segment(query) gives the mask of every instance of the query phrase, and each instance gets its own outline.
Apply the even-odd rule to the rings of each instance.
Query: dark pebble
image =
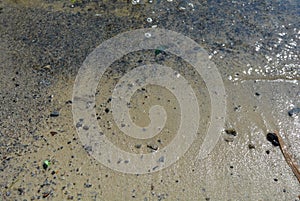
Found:
[[[54,111],[50,113],[50,117],[58,117],[59,116],[59,112],[58,111]]]
[[[225,130],[226,134],[234,136],[238,135],[237,134],[237,132],[233,129],[227,129]]]
[[[291,118],[292,117],[296,116],[299,112],[300,114],[300,108],[295,108],[291,109],[289,112],[288,110],[288,114]]]
[[[266,138],[267,138],[268,141],[272,143],[273,146],[279,146],[279,143],[278,138],[275,133],[268,133]]]
[[[92,152],[93,148],[92,150],[92,146],[84,146],[84,149],[88,152]]]
[[[157,151],[158,150],[158,146],[156,145],[155,145],[149,144],[151,145],[147,145],[147,149],[148,148],[152,150]]]
[[[159,162],[163,163],[164,161],[164,156],[161,156],[158,161]]]
[[[68,104],[72,104],[72,102],[73,101],[69,100],[64,103]]]
[[[53,136],[57,134],[58,133],[54,131],[50,131],[50,134]]]
[[[85,188],[89,188],[92,187],[92,184],[86,183],[84,185]]]
[[[49,167],[48,166],[46,163],[43,163],[43,167],[45,170]]]
[[[20,195],[24,194],[24,189],[23,188],[19,188],[17,189],[19,194]]]
[[[250,149],[255,149],[255,146],[253,144],[249,144],[248,147]]]
[[[79,128],[83,126],[83,122],[81,121],[76,123],[76,128]]]
[[[50,194],[52,192],[43,192],[42,197],[43,198],[47,198]]]

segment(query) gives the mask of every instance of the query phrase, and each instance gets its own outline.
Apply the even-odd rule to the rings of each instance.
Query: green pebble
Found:
[[[50,165],[50,161],[46,160],[44,162],[45,165],[49,166]]]

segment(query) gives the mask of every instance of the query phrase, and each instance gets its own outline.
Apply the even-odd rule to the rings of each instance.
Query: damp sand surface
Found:
[[[274,146],[266,139],[267,133],[278,130],[295,160],[300,165],[300,86],[299,42],[300,37],[299,22],[299,3],[295,1],[192,1],[144,1],[98,1],[80,0],[76,1],[46,0],[2,0],[0,4],[1,35],[0,66],[0,200],[117,200],[272,200],[299,200],[300,184],[286,162],[279,148]],[[101,43],[123,32],[152,26],[176,31],[192,39],[205,49],[221,74],[226,91],[226,115],[224,127],[216,146],[206,159],[197,160],[197,156],[210,123],[211,112],[209,91],[202,77],[184,60],[160,50],[148,50],[135,52],[125,55],[110,66],[103,75],[97,88],[95,112],[97,121],[103,132],[114,145],[127,152],[149,154],[161,150],[173,141],[180,124],[180,104],[174,95],[164,88],[154,85],[148,85],[135,92],[130,101],[130,114],[135,124],[146,127],[150,122],[148,112],[152,105],[162,105],[169,116],[160,134],[150,139],[136,139],[123,134],[114,123],[111,105],[112,91],[122,76],[135,67],[152,63],[170,66],[188,81],[195,91],[201,116],[197,137],[186,153],[173,164],[165,169],[148,174],[127,174],[110,169],[89,154],[90,149],[82,144],[73,121],[72,110],[72,93],[77,74],[86,57]]]

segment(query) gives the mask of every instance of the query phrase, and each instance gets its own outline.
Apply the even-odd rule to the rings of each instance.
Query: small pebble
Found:
[[[293,117],[297,116],[298,113],[300,113],[300,108],[294,108],[288,111],[288,115],[291,117]]]
[[[250,149],[255,149],[255,145],[251,144],[249,144],[248,147]]]
[[[272,143],[273,146],[279,146],[278,136],[277,138],[276,134],[272,133],[268,133],[266,138],[267,138],[268,141]]]
[[[163,163],[164,161],[164,156],[161,156],[158,161],[159,162]]]
[[[50,113],[50,117],[58,117],[59,116],[59,112],[58,111],[54,111]]]
[[[85,188],[89,188],[92,187],[92,184],[86,183],[84,185]]]
[[[50,161],[46,160],[43,162],[43,168],[46,170],[50,165]]]
[[[225,130],[226,134],[234,136],[238,135],[237,134],[237,132],[233,129],[227,129]]]
[[[69,100],[64,103],[68,104],[72,104],[72,102],[73,101]]]
[[[153,21],[152,18],[147,18],[147,22],[151,23]]]
[[[146,146],[148,147],[146,148],[152,149],[150,150],[157,151],[158,150],[158,146],[154,144],[150,144]]]
[[[228,142],[233,142],[235,137],[237,136],[237,132],[233,129],[226,129],[225,131],[224,129],[224,134],[223,136],[225,141]]]
[[[50,131],[50,134],[53,136],[57,134],[57,132],[55,131]]]

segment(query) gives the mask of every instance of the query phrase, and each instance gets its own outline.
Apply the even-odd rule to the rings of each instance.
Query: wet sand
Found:
[[[267,133],[276,130],[280,132],[294,158],[300,164],[300,113],[290,116],[287,111],[300,107],[299,26],[299,6],[296,1],[272,1],[241,3],[233,1],[229,3],[186,1],[158,1],[139,3],[134,5],[129,1],[102,2],[78,1],[74,4],[70,1],[45,1],[5,0],[0,3],[1,26],[0,109],[0,200],[177,200],[298,200],[300,189],[298,181],[287,164],[279,148],[274,146],[266,140]],[[179,104],[171,93],[155,86],[149,86],[134,95],[131,103],[134,107],[130,111],[135,123],[144,126],[150,122],[146,112],[154,104],[162,104],[169,116],[165,128],[161,134],[149,140],[132,139],[122,134],[113,123],[109,101],[114,85],[125,72],[139,65],[154,62],[170,66],[181,73],[196,90],[201,116],[199,135],[187,152],[176,163],[160,171],[149,174],[128,174],[117,172],[103,165],[88,153],[79,138],[72,116],[72,100],[73,86],[79,69],[87,56],[102,42],[125,31],[154,26],[182,33],[198,43],[207,51],[221,74],[225,86],[227,98],[224,132],[209,157],[203,160],[196,159],[209,124],[210,102],[208,91],[203,80],[188,64],[172,55],[164,53],[157,54],[152,51],[136,52],[125,56],[121,61],[115,62],[105,74],[98,87],[99,92],[96,96],[96,110],[99,124],[113,144],[128,152],[139,153],[150,153],[168,145],[174,136],[179,122]],[[51,161],[49,167],[42,166],[45,160]],[[235,134],[230,133],[225,130],[234,130]]]

